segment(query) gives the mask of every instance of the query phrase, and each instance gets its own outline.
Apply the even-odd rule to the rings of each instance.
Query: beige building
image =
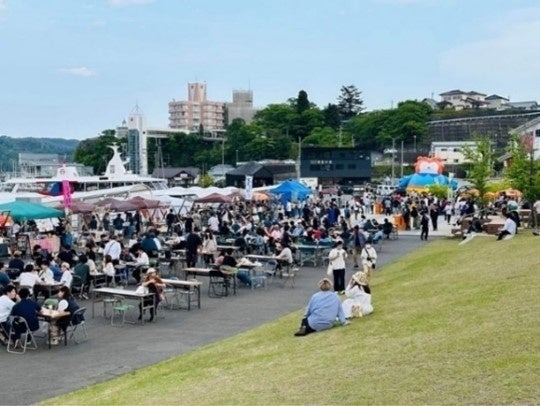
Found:
[[[207,100],[207,92],[205,83],[188,83],[188,100],[182,101],[178,101],[174,100],[169,103],[169,127],[189,132],[198,132],[202,124],[204,132],[219,130],[223,130],[226,124],[225,115],[225,102],[220,102]]]
[[[257,110],[253,108],[253,92],[250,90],[233,90],[233,101],[227,104],[227,112],[228,124],[230,124],[234,119],[239,118],[243,120],[248,124],[252,121]]]
[[[440,94],[442,102],[446,102],[451,104],[454,109],[459,110],[467,108],[482,108],[487,106],[488,104],[485,100],[486,94],[481,93],[473,91],[466,92],[458,89],[445,92]]]

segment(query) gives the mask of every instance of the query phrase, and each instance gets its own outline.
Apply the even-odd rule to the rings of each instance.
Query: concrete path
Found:
[[[268,322],[304,307],[312,293],[317,289],[316,282],[325,276],[325,268],[301,268],[297,277],[295,289],[283,288],[277,279],[267,290],[241,288],[238,295],[219,299],[212,299],[207,296],[207,278],[199,277],[204,284],[201,309],[183,310],[165,310],[165,318],[143,325],[110,326],[109,321],[101,318],[101,306],[96,307],[96,318],[91,319],[91,301],[83,301],[80,305],[89,307],[87,320],[89,340],[80,344],[69,343],[67,347],[61,345],[48,350],[43,340],[38,340],[39,349],[22,355],[9,354],[0,346],[0,364],[2,368],[2,383],[4,388],[0,404],[31,404],[99,382],[106,381],[115,377],[240,333]],[[380,272],[384,272],[384,264],[397,259],[426,243],[420,240],[419,235],[407,235],[403,232],[396,241],[383,241],[378,263]],[[291,340],[298,325],[290,325]],[[352,275],[352,270],[347,269],[346,280]]]

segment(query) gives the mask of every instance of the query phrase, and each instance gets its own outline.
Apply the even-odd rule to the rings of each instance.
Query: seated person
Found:
[[[15,304],[15,301],[17,297],[17,293],[16,289],[13,285],[9,285],[5,287],[4,292],[2,296],[0,296],[0,340],[5,343],[8,338],[7,335],[9,332],[8,318],[11,314],[12,309]]]
[[[90,268],[88,264],[88,259],[85,254],[80,254],[78,263],[75,266],[73,270],[73,274],[77,276],[80,280],[82,284],[80,294],[80,298],[88,299],[87,293],[89,289],[89,278]]]
[[[147,306],[153,303],[154,307],[150,309],[150,318],[146,321],[152,322],[154,318],[156,312],[157,306],[163,298],[162,294],[165,284],[158,275],[155,268],[149,268],[146,273],[143,281],[141,284],[141,286],[148,288],[148,292],[153,293],[153,298],[149,297],[144,299],[144,305]],[[139,306],[139,321],[143,317],[141,304]]]
[[[146,253],[149,257],[157,257],[158,255],[158,246],[155,239],[153,234],[149,233],[147,233],[144,238],[140,243],[142,248]]]
[[[71,285],[73,280],[73,276],[72,276],[70,264],[66,262],[61,263],[62,276],[60,280],[60,281],[63,285],[69,287],[67,288],[71,288]]]
[[[58,345],[59,341],[59,330],[64,331],[67,329],[72,318],[74,312],[79,309],[79,305],[76,302],[68,286],[62,286],[59,291],[58,294],[59,301],[57,310],[61,315],[51,326],[51,338],[50,345]],[[77,324],[83,320],[82,318],[78,320],[73,321]]]
[[[0,291],[5,288],[9,285],[11,284],[11,279],[6,272],[6,269],[3,262],[0,261]]]
[[[517,230],[517,225],[511,214],[512,213],[505,213],[505,215],[506,219],[504,224],[498,235],[497,240],[502,240],[506,235],[510,235],[512,236],[516,234]]]
[[[29,289],[25,287],[21,287],[19,290],[20,301],[13,306],[11,313],[12,316],[18,316],[23,317],[26,321],[30,330],[30,331],[34,332],[38,330],[40,326],[39,325],[38,315],[41,311],[41,307],[38,303],[33,300],[29,298],[31,293]],[[18,341],[22,332],[21,328],[15,327],[15,336],[11,338]]]
[[[332,290],[332,283],[329,279],[325,278],[319,282],[319,287],[320,291],[316,293],[311,297],[302,320],[300,328],[295,334],[295,336],[304,336],[313,332],[320,331],[333,327],[337,317],[342,325],[348,324],[339,297]]]
[[[359,317],[365,316],[373,312],[373,307],[371,303],[371,291],[368,284],[368,279],[365,273],[361,271],[354,273],[345,291],[347,298],[342,303],[343,310],[346,318]]]
[[[13,254],[13,258],[9,261],[8,266],[8,268],[14,269],[18,269],[21,273],[23,271],[25,264],[23,260],[21,258],[22,252],[17,250]]]
[[[391,234],[393,230],[393,225],[386,217],[382,225],[382,229],[383,233],[386,237],[386,239],[389,239]]]
[[[38,275],[37,271],[33,264],[27,264],[24,269],[24,271],[20,274],[19,279],[19,286],[28,288],[29,292],[29,295],[32,295],[34,290],[34,286],[43,284]]]
[[[141,279],[141,271],[145,269],[145,268],[149,266],[149,258],[145,251],[140,247],[137,253],[136,264],[137,264],[135,268],[132,273],[132,276],[136,279],[137,283],[140,283]]]
[[[231,249],[227,249],[223,258],[222,265],[220,266],[235,268],[237,267],[237,263],[236,259],[232,256],[233,250]],[[236,271],[236,277],[243,283],[248,286],[251,286],[252,282],[248,272],[243,270]]]
[[[382,240],[384,233],[382,227],[383,226],[378,226],[377,229],[378,230],[374,232],[372,237],[371,238],[372,243],[376,244],[380,240]]]
[[[293,258],[291,248],[287,245],[281,243],[277,243],[279,244],[276,244],[276,252],[277,253],[272,256],[277,260],[278,266],[277,264],[277,269],[282,269],[283,264],[284,265],[291,265],[293,262]]]
[[[474,216],[471,221],[468,228],[467,233],[468,234],[472,233],[473,232],[479,233],[482,232],[482,225],[478,217]]]

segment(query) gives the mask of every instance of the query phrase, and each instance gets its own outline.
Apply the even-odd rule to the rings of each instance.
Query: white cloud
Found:
[[[62,73],[75,76],[86,77],[97,75],[95,71],[89,68],[85,67],[77,67],[75,68],[63,68],[59,70]]]
[[[503,18],[504,21],[490,22],[488,26],[478,26],[475,30],[478,34],[478,38],[484,38],[462,44],[446,51],[440,55],[439,61],[441,70],[445,75],[452,75],[486,81],[500,81],[508,85],[508,81],[516,82],[533,79],[536,84],[540,67],[540,19],[540,8],[533,8],[527,12],[519,11]]]
[[[143,5],[151,3],[155,1],[156,0],[108,0],[108,4],[111,6],[116,7],[130,6]]]

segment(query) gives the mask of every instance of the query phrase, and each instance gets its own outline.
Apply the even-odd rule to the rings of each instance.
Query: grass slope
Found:
[[[372,283],[375,312],[366,318],[354,320],[351,325],[299,338],[292,337],[301,316],[300,311],[248,332],[104,383],[49,400],[49,404],[260,404],[467,404],[539,403],[539,303],[540,239],[522,234],[508,241],[496,242],[491,238],[477,238],[462,247],[453,240],[436,241],[377,272]]]

